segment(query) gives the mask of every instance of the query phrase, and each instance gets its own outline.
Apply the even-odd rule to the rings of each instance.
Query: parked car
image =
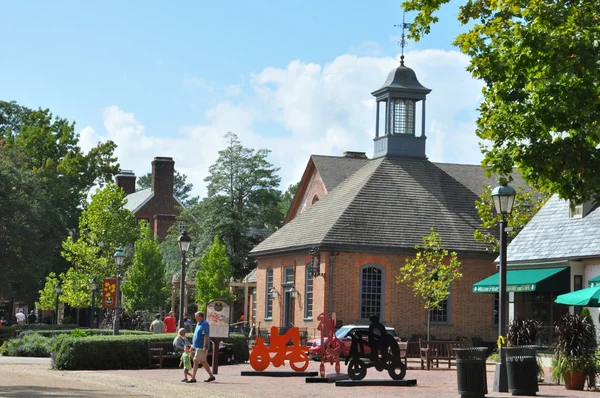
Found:
[[[350,350],[352,341],[349,336],[351,332],[358,330],[363,330],[367,333],[369,326],[367,325],[345,325],[336,331],[336,335],[340,340],[342,345],[341,356],[347,356]],[[320,360],[321,350],[321,337],[309,339],[306,345],[308,348],[308,354],[311,359]],[[403,341],[398,336],[394,328],[392,327],[386,327],[387,332],[391,334],[397,342]],[[365,346],[366,353],[370,352],[370,348]],[[362,338],[369,340],[366,335]],[[327,338],[324,338],[324,342],[327,343]]]

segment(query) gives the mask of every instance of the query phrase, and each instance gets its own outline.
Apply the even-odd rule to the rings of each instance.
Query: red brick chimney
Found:
[[[342,157],[345,158],[365,159],[367,159],[366,153],[364,152],[347,151],[343,153]]]
[[[115,176],[115,184],[124,190],[125,196],[136,192],[136,177],[132,170],[119,170],[119,173]]]
[[[175,163],[171,157],[155,157],[152,163],[152,183],[151,188],[156,197],[158,195],[165,197],[169,197],[173,195],[174,175],[174,163]]]

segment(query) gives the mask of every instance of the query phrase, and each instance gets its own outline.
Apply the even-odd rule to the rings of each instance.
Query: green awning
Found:
[[[507,270],[507,292],[528,292],[537,291],[561,293],[570,291],[568,266],[567,267],[543,268],[529,269]],[[499,293],[499,272],[474,284],[472,288],[473,293]]]
[[[588,281],[588,287],[600,287],[600,275],[598,276],[597,276]]]

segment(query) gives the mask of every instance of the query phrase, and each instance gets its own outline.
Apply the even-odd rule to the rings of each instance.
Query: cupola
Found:
[[[403,156],[425,158],[425,144],[426,140],[425,131],[425,102],[427,94],[432,91],[423,86],[418,80],[414,71],[404,65],[403,56],[400,66],[394,70],[390,72],[383,86],[371,94],[376,98],[377,106],[376,129],[374,141],[374,158],[386,156]],[[420,100],[422,102],[421,119],[419,124],[417,119],[417,104]],[[416,129],[420,130],[420,135],[416,134]]]

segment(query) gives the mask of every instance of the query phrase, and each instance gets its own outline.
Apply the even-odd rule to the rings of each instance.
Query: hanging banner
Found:
[[[102,295],[102,308],[112,308],[112,309],[116,308],[116,286],[117,280],[114,278],[105,278],[103,282]]]
[[[210,338],[228,338],[229,336],[230,307],[226,302],[219,300],[215,300],[208,303],[207,308],[206,319],[210,326]]]

